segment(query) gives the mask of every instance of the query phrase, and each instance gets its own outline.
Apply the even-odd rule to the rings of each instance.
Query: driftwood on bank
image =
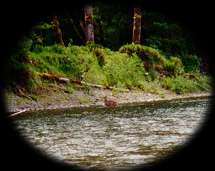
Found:
[[[64,77],[60,77],[56,75],[47,73],[39,73],[38,75],[43,78],[48,80],[52,80],[60,83],[74,83],[80,85],[92,87],[96,88],[105,89],[116,90],[124,92],[129,92],[129,90],[128,89],[118,88],[113,87],[109,86],[105,86],[96,84],[90,83],[84,81],[78,80],[74,80]]]
[[[25,109],[20,111],[19,111],[9,115],[9,117],[13,117],[18,115],[22,113],[27,111],[27,109]]]
[[[38,73],[38,75],[44,79],[55,81],[62,83],[69,83],[70,81],[70,79],[64,77],[60,77],[56,75],[47,73]]]

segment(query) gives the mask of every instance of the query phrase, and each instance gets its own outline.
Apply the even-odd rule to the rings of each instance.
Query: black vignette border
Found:
[[[47,169],[52,170],[82,170],[77,167],[71,167],[48,159],[36,151],[31,149],[31,147],[20,139],[15,130],[11,126],[10,122],[7,118],[5,111],[4,95],[3,90],[7,85],[5,84],[4,80],[11,79],[7,77],[7,59],[12,54],[17,41],[21,39],[34,23],[44,16],[54,12],[60,12],[65,9],[72,8],[76,5],[81,5],[90,1],[76,1],[59,1],[55,2],[53,1],[11,2],[5,2],[5,4],[1,5],[1,24],[0,28],[1,32],[1,41],[0,84],[0,107],[1,113],[0,117],[1,149],[1,160],[0,164],[1,170],[11,170],[14,168],[18,170],[43,170]],[[197,48],[200,49],[200,53],[208,60],[210,72],[214,77],[215,73],[214,74],[213,48],[214,41],[213,20],[214,20],[213,15],[214,11],[212,3],[208,0],[200,1],[189,0],[191,1],[179,0],[174,1],[166,0],[139,0],[133,1],[111,0],[102,2],[107,3],[113,3],[118,2],[123,3],[129,6],[131,3],[141,4],[141,6],[161,12],[183,23],[193,36],[195,40]],[[172,170],[191,170],[200,169],[209,170],[209,168],[214,168],[212,157],[214,150],[213,129],[214,131],[214,116],[211,115],[214,111],[214,98],[210,106],[211,106],[204,126],[195,137],[193,142],[189,144],[186,148],[171,158],[155,165],[142,168],[140,167],[132,170]],[[95,2],[96,0],[90,2]]]

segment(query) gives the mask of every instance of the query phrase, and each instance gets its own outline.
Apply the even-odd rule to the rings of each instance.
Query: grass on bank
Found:
[[[171,56],[167,56],[159,50],[147,46],[130,44],[122,46],[118,51],[113,51],[95,44],[88,44],[90,45],[82,46],[68,45],[66,48],[58,45],[46,46],[47,47],[39,46],[28,48],[23,55],[13,57],[12,64],[13,72],[15,80],[25,79],[23,87],[32,92],[36,92],[40,88],[48,85],[52,81],[42,79],[39,75],[39,73],[47,73],[59,76],[60,77],[66,77],[72,80],[81,80],[90,83],[120,88],[135,89],[139,89],[146,92],[157,93],[161,93],[163,89],[167,89],[179,94],[191,92],[206,91],[210,90],[211,81],[209,76],[201,74],[197,68],[200,62],[196,61],[191,72],[187,72],[184,65],[179,57]],[[73,92],[73,85],[65,85],[69,92]]]

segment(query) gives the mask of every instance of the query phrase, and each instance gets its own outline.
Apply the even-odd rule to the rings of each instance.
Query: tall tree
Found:
[[[132,43],[139,44],[141,43],[141,9],[138,7],[134,7],[133,12],[134,10],[133,21],[133,30],[132,39]]]
[[[94,34],[93,19],[93,7],[90,5],[86,5],[84,8],[84,12],[85,28],[85,33],[86,43],[90,42],[94,42]]]
[[[60,24],[57,16],[55,14],[52,19],[53,29],[55,37],[57,41],[57,43],[58,43],[63,46],[64,46],[64,42],[62,36],[62,32],[60,28]]]

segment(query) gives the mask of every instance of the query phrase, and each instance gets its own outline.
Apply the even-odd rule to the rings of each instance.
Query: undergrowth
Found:
[[[25,76],[27,80],[23,86],[29,91],[32,91],[47,84],[43,84],[46,80],[40,77],[40,73],[46,73],[62,77],[66,77],[72,80],[77,80],[100,85],[131,89],[140,89],[146,92],[161,94],[163,89],[167,89],[177,93],[184,93],[202,91],[206,91],[210,89],[210,81],[209,77],[200,73],[198,68],[199,62],[192,63],[192,68],[196,69],[189,72],[187,72],[181,59],[175,56],[166,56],[158,49],[146,46],[131,44],[122,46],[118,51],[111,51],[110,49],[94,44],[89,44],[85,46],[77,46],[69,44],[66,48],[58,45],[46,46],[44,47],[39,45],[33,48],[28,45],[26,51],[19,54],[18,52],[12,59],[11,62],[13,70],[16,76],[16,81]],[[67,86],[68,92],[73,92],[73,88]],[[187,77],[189,74],[195,78]]]

